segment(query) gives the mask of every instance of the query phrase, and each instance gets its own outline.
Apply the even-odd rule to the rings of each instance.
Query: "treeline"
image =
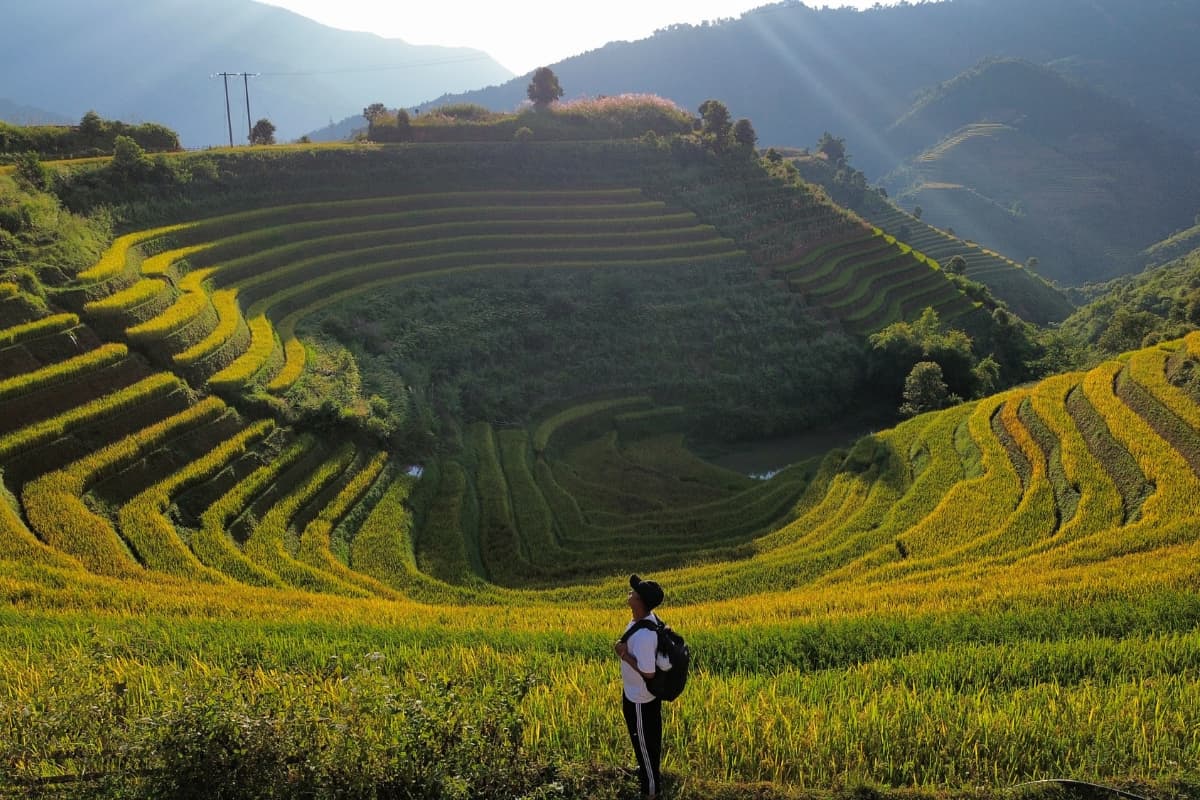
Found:
[[[10,163],[15,155],[33,152],[42,160],[48,160],[113,155],[117,139],[122,136],[130,138],[141,148],[150,152],[168,152],[181,150],[179,136],[172,130],[158,123],[129,124],[118,120],[105,120],[93,111],[88,111],[76,126],[16,126],[0,121],[0,163]]]

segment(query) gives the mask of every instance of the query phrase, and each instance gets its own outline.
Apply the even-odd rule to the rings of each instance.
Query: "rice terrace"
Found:
[[[694,657],[685,693],[663,707],[665,798],[1038,797],[1081,791],[1167,798],[1200,796],[1200,299],[1180,303],[1160,333],[1111,352],[1074,341],[1076,304],[1025,265],[931,226],[877,194],[874,215],[841,206],[781,151],[756,149],[753,129],[706,102],[699,115],[641,94],[498,113],[462,104],[407,120],[383,108],[361,140],[147,153],[130,128],[107,157],[71,160],[9,150],[0,183],[0,797],[634,798],[614,643],[628,617],[629,574],[650,576],[666,590],[660,616],[686,636]],[[826,430],[857,430],[837,447],[745,473],[720,464],[760,442]],[[827,140],[802,159],[836,160]]]

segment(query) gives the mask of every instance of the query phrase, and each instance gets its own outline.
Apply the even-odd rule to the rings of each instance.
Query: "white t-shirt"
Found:
[[[628,651],[636,660],[638,665],[637,670],[622,658],[621,663],[621,672],[625,697],[633,703],[648,703],[656,699],[646,686],[645,680],[640,673],[652,673],[656,671],[670,669],[670,663],[665,657],[657,653],[657,634],[655,630],[643,628],[632,634],[627,641]],[[644,618],[657,624],[659,621],[652,612]],[[633,626],[636,622],[631,620],[625,630]]]

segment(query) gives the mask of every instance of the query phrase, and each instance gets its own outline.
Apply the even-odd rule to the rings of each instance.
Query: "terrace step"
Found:
[[[42,474],[59,469],[91,452],[101,449],[149,425],[180,413],[192,404],[192,399],[181,385],[167,385],[163,390],[136,404],[113,412],[102,412],[66,429],[66,433],[10,456],[0,457],[3,464],[5,481],[14,489]],[[112,395],[107,395],[93,402],[104,403]],[[14,440],[25,431],[17,431],[12,434]],[[137,389],[137,383],[128,388]]]
[[[143,453],[139,459],[119,472],[92,486],[90,494],[102,502],[115,507],[123,504],[152,485],[163,476],[180,470],[234,435],[246,426],[234,410],[230,409],[216,418],[182,432],[156,449]]]
[[[95,369],[81,371],[63,381],[0,403],[0,434],[5,434],[57,415],[75,407],[125,388],[151,375],[152,371],[143,360],[134,356],[129,356],[114,363]]]
[[[0,382],[21,374],[38,370],[102,346],[102,342],[88,326],[76,325],[67,329],[53,332],[0,349]]]

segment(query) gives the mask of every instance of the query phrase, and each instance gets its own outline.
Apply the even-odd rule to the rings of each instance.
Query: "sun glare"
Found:
[[[538,66],[551,64],[614,41],[639,39],[652,35],[654,31],[671,25],[737,17],[746,11],[767,4],[761,0],[659,0],[650,4],[633,0],[617,0],[595,5],[572,4],[566,13],[563,4],[546,0],[526,0],[507,4],[450,2],[437,4],[382,4],[367,0],[258,0],[265,3],[283,7],[327,25],[344,29],[372,32],[385,37],[402,39],[412,44],[468,47],[483,50],[516,74],[525,74]],[[831,5],[873,6],[866,0],[827,3]]]

